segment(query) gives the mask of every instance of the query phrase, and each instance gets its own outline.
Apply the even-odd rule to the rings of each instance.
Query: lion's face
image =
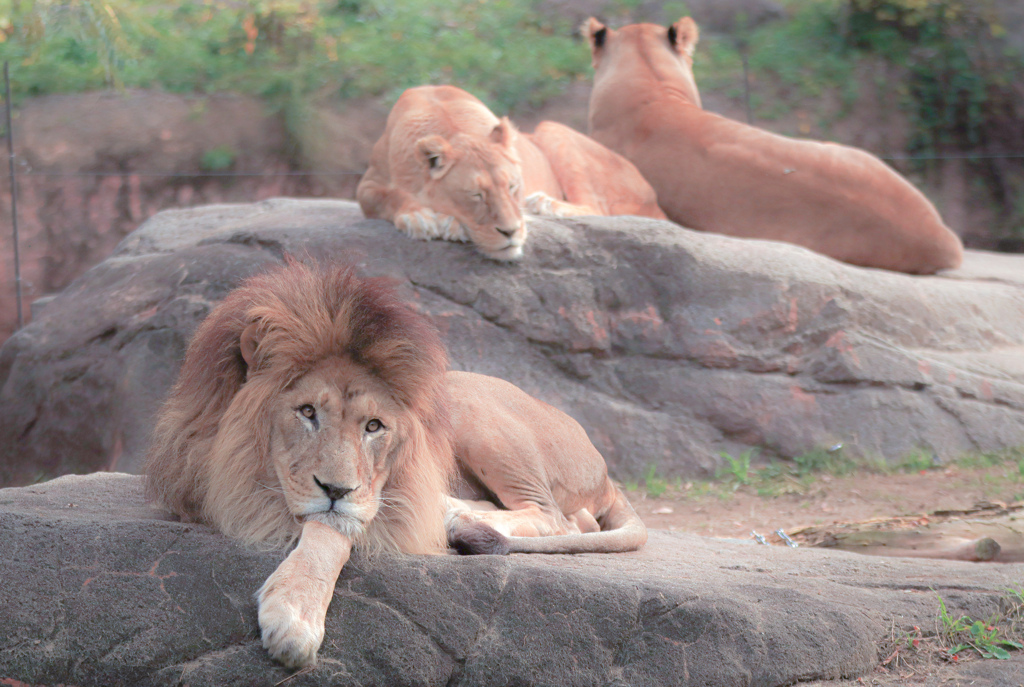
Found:
[[[417,146],[428,178],[422,192],[427,204],[437,212],[451,216],[461,223],[472,242],[487,256],[502,260],[515,260],[522,256],[527,230],[522,211],[522,175],[520,162],[514,148],[515,130],[504,118],[487,139],[459,133],[449,139],[434,135],[419,140]]]
[[[352,361],[333,358],[325,361],[290,385],[275,401],[272,409],[271,458],[289,510],[299,520],[313,519],[329,525],[352,538],[362,533],[379,510],[382,491],[389,475],[392,455],[400,443],[406,418],[381,381]]]

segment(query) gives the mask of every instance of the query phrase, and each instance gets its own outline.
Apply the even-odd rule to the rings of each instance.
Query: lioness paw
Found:
[[[259,594],[259,604],[258,617],[263,646],[272,658],[291,668],[300,668],[313,665],[324,636],[324,622],[311,619],[300,607],[289,601],[284,593],[267,590],[269,585],[264,585]]]
[[[526,211],[534,215],[549,216],[555,215],[554,207],[556,202],[554,198],[541,191],[538,191],[526,197],[524,201],[524,207]]]
[[[413,238],[424,240],[436,238],[458,241],[464,241],[468,239],[463,226],[451,216],[440,214],[428,208],[422,208],[416,211],[400,214],[395,217],[394,223],[397,228]]]
[[[526,197],[524,201],[524,207],[527,212],[538,216],[561,217],[567,217],[600,214],[591,208],[575,205],[553,198],[542,191],[538,191]]]

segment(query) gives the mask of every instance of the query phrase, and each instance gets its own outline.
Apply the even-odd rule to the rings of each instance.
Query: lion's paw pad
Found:
[[[275,603],[271,601],[260,605],[259,612],[259,621],[263,646],[272,658],[291,668],[300,668],[309,666],[315,663],[318,650],[322,642],[324,634],[323,626],[318,627],[302,618],[297,608],[287,603]]]

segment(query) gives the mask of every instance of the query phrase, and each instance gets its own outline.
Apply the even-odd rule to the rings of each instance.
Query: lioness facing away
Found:
[[[744,237],[779,240],[797,244],[849,263],[924,275],[961,265],[963,251],[961,241],[943,222],[933,205],[911,184],[876,157],[853,147],[784,137],[704,111],[692,71],[692,55],[698,40],[698,26],[687,16],[667,28],[651,24],[634,24],[614,31],[592,17],[582,27],[590,43],[595,74],[589,109],[589,133],[598,141],[631,160],[655,189],[662,208],[671,220],[691,228]]]
[[[388,116],[385,132],[372,149],[370,165],[357,188],[356,197],[366,217],[385,219],[412,237],[472,241],[481,252],[495,259],[514,260],[522,256],[527,229],[523,216],[523,208],[534,214],[557,216],[627,214],[664,218],[653,189],[629,161],[569,127],[544,121],[533,134],[520,134],[506,117],[499,120],[479,99],[453,86],[424,86],[405,90]]]
[[[472,373],[447,371],[448,359],[436,329],[379,280],[359,278],[350,268],[290,263],[246,281],[211,312],[190,342],[178,379],[158,417],[146,466],[148,494],[185,519],[202,521],[246,543],[272,548],[299,542],[260,589],[258,615],[264,648],[289,667],[313,664],[324,635],[325,619],[338,576],[353,549],[423,554],[445,553],[449,544],[464,553],[550,552],[557,553],[631,551],[646,543],[646,529],[620,490],[608,478],[604,459],[575,420],[505,381]]]

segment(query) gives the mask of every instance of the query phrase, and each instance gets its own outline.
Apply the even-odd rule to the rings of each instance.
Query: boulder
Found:
[[[628,217],[533,221],[524,259],[514,265],[490,261],[465,244],[410,240],[385,221],[365,220],[352,202],[280,199],[245,205],[221,205],[160,213],[126,238],[109,258],[75,281],[0,350],[0,484],[19,485],[48,476],[98,470],[140,472],[154,413],[173,382],[191,333],[214,304],[245,277],[290,255],[350,262],[366,274],[392,277],[406,298],[435,322],[449,346],[454,367],[506,378],[580,420],[618,478],[637,477],[652,466],[666,476],[709,474],[723,461],[719,454],[760,447],[763,457],[790,457],[841,442],[848,456],[895,459],[920,448],[944,457],[1024,445],[1024,257],[969,252],[963,270],[924,278],[846,265],[793,245],[693,232],[668,222]]]
[[[248,551],[203,526],[180,521],[144,503],[141,477],[119,474],[63,477],[41,485],[0,490],[0,580],[0,685],[279,685],[343,684],[348,685],[758,685],[764,687],[864,675],[876,666],[883,643],[895,631],[934,627],[940,596],[952,613],[985,618],[998,611],[1007,581],[1024,579],[1024,566],[877,558],[815,549],[775,547],[656,531],[643,551],[632,554],[559,556],[355,556],[341,574],[328,615],[325,640],[316,669],[293,675],[266,657],[259,642],[254,592],[281,559],[279,554]]]

